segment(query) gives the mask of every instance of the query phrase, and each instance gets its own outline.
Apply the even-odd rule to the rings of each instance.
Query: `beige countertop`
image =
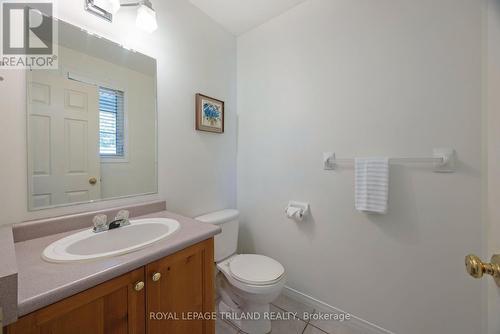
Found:
[[[161,217],[174,219],[180,222],[180,229],[172,235],[138,251],[114,257],[78,263],[48,263],[41,258],[42,250],[56,240],[79,231],[74,230],[23,241],[19,241],[14,244],[15,255],[17,263],[18,277],[18,296],[17,315],[20,317],[41,308],[121,275],[169,255],[220,233],[220,227],[204,223],[166,211],[162,211],[135,217],[132,219]]]
[[[13,238],[12,228],[9,226],[5,226],[0,228],[0,277],[0,309],[3,314],[0,315],[4,324],[7,324],[17,319],[17,271],[18,273]]]

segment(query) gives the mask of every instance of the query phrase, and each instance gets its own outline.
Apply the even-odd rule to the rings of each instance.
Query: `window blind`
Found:
[[[112,157],[124,157],[124,93],[121,91],[111,89],[103,87],[99,87],[99,99],[100,121],[99,125],[100,137],[100,155]]]

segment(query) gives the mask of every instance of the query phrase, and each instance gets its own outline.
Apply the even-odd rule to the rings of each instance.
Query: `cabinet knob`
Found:
[[[157,272],[153,274],[152,279],[155,282],[159,281],[161,278],[161,273]]]
[[[144,282],[140,281],[136,283],[134,287],[135,292],[136,291],[140,291],[144,288],[145,284]]]

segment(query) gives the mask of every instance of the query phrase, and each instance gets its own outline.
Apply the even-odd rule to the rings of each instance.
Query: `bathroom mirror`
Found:
[[[157,119],[156,96],[156,60],[95,35],[62,21],[58,21],[59,38],[58,49],[58,70],[32,70],[27,72],[27,84],[28,208],[32,210],[155,193],[157,192]]]

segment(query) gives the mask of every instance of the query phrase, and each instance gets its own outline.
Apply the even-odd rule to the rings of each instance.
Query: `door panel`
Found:
[[[66,90],[65,98],[66,108],[67,109],[75,109],[79,111],[86,112],[87,110],[87,102],[88,96],[83,92],[76,91],[70,90]]]
[[[146,266],[147,298],[147,315],[158,312],[167,315],[167,319],[157,320],[150,317],[147,324],[147,333],[152,334],[172,333],[181,334],[214,334],[214,321],[208,320],[191,320],[187,317],[207,315],[214,311],[214,276],[213,238]],[[152,279],[154,275],[159,273],[161,277],[157,282]]]
[[[7,334],[133,334],[145,334],[145,294],[144,289],[137,291],[133,288],[137,282],[144,281],[144,267],[100,285],[25,316],[7,328]]]
[[[45,84],[41,82],[37,82],[33,81],[31,83],[30,97],[31,97],[30,101],[34,104],[35,103],[44,104],[42,105],[50,106],[51,102],[51,98],[50,100],[51,94],[51,88],[50,84]]]
[[[65,151],[66,163],[66,173],[70,175],[88,172],[87,162],[88,160],[87,144],[88,122],[84,120],[65,119],[65,141],[64,141],[66,152]]]
[[[33,156],[33,175],[43,176],[47,176],[51,174],[51,163],[50,159],[51,155],[50,136],[51,129],[50,128],[51,122],[49,117],[41,115],[32,115],[30,124],[31,128],[32,140],[31,144]]]
[[[28,76],[28,84],[29,142],[29,173],[31,177],[30,184],[30,207],[50,206],[68,203],[100,199],[99,115],[98,102],[99,98],[97,86],[70,80],[60,75],[51,73],[47,71],[31,71]],[[92,185],[89,181],[93,176],[98,182]]]
[[[67,198],[67,203],[77,203],[86,201],[90,200],[89,194],[88,191],[75,191],[73,192],[66,192]]]
[[[78,315],[76,318],[74,312],[70,312],[62,316],[58,317],[55,321],[51,321],[41,324],[39,330],[41,334],[57,334],[61,333],[83,334],[87,333],[104,334],[103,327],[103,316],[106,311],[103,306],[103,299],[99,299],[77,309]]]

